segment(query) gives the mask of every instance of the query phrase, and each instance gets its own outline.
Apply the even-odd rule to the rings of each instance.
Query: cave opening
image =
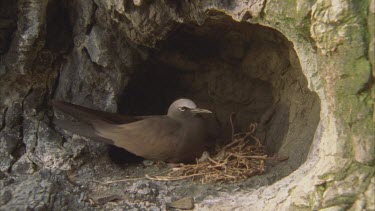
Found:
[[[306,159],[316,130],[320,119],[320,100],[317,94],[309,90],[306,78],[302,71],[298,57],[291,42],[277,30],[264,26],[242,22],[236,22],[221,14],[207,19],[203,25],[189,24],[182,24],[176,27],[156,48],[152,49],[147,61],[138,66],[125,89],[119,103],[120,113],[132,115],[146,115],[165,114],[171,102],[179,98],[189,98],[196,102],[199,107],[210,109],[215,113],[214,118],[209,119],[210,132],[216,135],[212,138],[219,144],[228,141],[231,133],[231,126],[228,118],[233,111],[236,115],[234,123],[236,132],[244,131],[250,123],[258,123],[257,136],[265,144],[268,155],[276,154],[290,158],[286,161],[271,168],[277,176],[273,180],[287,175],[298,168]]]

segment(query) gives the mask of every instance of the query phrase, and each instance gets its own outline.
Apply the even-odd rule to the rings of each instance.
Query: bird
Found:
[[[192,100],[183,98],[175,101],[169,106],[167,115],[136,116],[131,116],[95,110],[81,106],[57,100],[52,101],[52,106],[56,109],[73,117],[79,121],[74,121],[63,119],[56,119],[52,122],[58,127],[93,140],[100,141],[122,148],[136,155],[144,158],[150,160],[162,161],[170,163],[184,163],[191,162],[200,157],[205,150],[208,134],[205,122],[202,118],[201,114],[208,114],[213,113],[206,109],[198,108]]]

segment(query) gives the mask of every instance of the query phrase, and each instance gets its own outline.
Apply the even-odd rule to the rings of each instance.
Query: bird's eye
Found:
[[[183,106],[184,107],[179,107],[179,110],[182,111],[186,111],[187,109],[187,107]]]

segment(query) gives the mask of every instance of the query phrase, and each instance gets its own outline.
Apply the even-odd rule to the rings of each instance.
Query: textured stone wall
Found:
[[[1,0],[0,6],[0,209],[8,210],[29,208],[38,210],[65,209],[166,209],[168,203],[185,196],[194,196],[196,210],[250,210],[291,210],[296,209],[375,210],[373,198],[375,194],[374,89],[375,66],[374,49],[375,1],[338,0],[296,1],[271,0],[229,1],[160,1],[84,0],[70,1],[48,0]],[[236,108],[246,116],[246,106],[239,107],[234,103],[221,103],[219,99],[246,99],[248,92],[236,92],[237,87],[228,85],[240,80],[230,73],[238,70],[246,72],[247,76],[260,79],[252,84],[261,84],[246,89],[272,90],[272,95],[262,95],[255,99],[267,99],[261,114],[239,120],[240,129],[249,120],[264,122],[264,131],[273,131],[266,123],[278,114],[273,126],[284,124],[281,120],[287,119],[289,123],[282,141],[270,142],[278,146],[269,149],[289,155],[290,161],[275,167],[270,174],[237,184],[227,185],[199,185],[186,182],[156,182],[145,179],[142,175],[153,172],[156,167],[139,164],[116,165],[106,154],[106,145],[87,141],[80,137],[57,129],[51,124],[54,114],[49,104],[52,99],[60,99],[93,108],[114,112],[122,109],[117,107],[125,104],[135,75],[159,70],[154,65],[166,64],[170,68],[191,73],[181,82],[196,81],[181,94],[196,97],[200,103],[218,109],[223,116],[219,120],[223,126],[226,112]],[[187,38],[207,33],[222,35],[225,28],[241,23],[241,33],[228,33],[223,42],[217,46],[219,54],[212,60],[205,58],[211,52],[199,50],[198,59],[190,59],[195,53],[175,52],[174,49],[186,50],[168,44],[177,32],[177,44],[185,43]],[[194,90],[205,85],[191,77],[202,72],[216,71],[223,71],[222,82],[228,88],[220,90],[215,82],[206,87],[212,91],[210,98]],[[131,180],[109,184],[101,183],[129,177],[139,177],[137,181]],[[287,101],[287,112],[274,105]],[[261,70],[275,70],[273,75]],[[181,93],[176,92],[165,97],[173,97]],[[221,78],[209,74],[208,79]],[[184,29],[192,34],[184,36]],[[281,64],[287,66],[276,71]],[[270,40],[273,44],[263,45]],[[231,93],[240,94],[236,98]],[[167,103],[167,98],[159,107]],[[270,33],[265,36],[262,30]]]

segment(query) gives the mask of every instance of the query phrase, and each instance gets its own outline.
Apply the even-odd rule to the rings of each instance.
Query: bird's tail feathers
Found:
[[[57,100],[53,101],[52,102],[53,107],[79,120],[85,122],[90,123],[97,120],[99,121],[103,121],[114,124],[122,124],[134,122],[150,117],[146,116],[129,116],[112,113],[96,110],[95,110],[81,106],[61,101],[55,101]]]

